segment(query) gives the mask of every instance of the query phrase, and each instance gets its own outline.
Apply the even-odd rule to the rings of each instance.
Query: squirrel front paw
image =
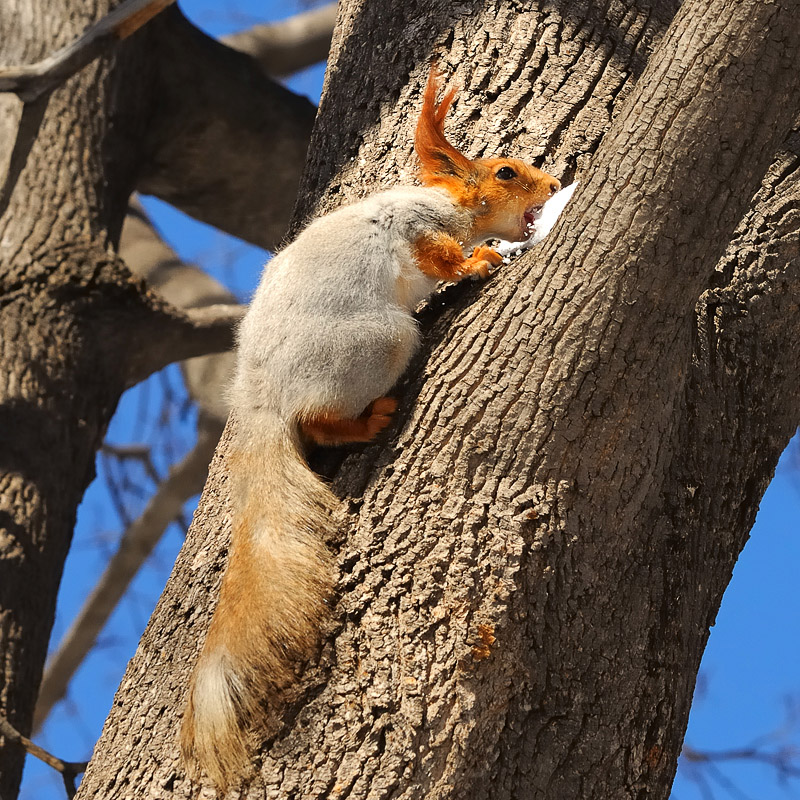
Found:
[[[471,256],[465,260],[460,271],[464,277],[474,275],[483,278],[488,278],[491,266],[499,266],[503,261],[503,257],[494,249],[484,245],[475,247]]]

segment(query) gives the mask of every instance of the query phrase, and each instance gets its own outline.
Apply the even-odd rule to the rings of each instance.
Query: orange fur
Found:
[[[308,467],[301,456],[297,428],[322,444],[369,440],[387,426],[398,404],[393,397],[381,397],[372,402],[358,419],[346,419],[330,411],[311,414],[296,424],[284,424],[275,416],[262,416],[256,429],[237,443],[229,458],[232,504],[236,511],[230,557],[211,624],[191,682],[181,732],[182,755],[192,777],[198,778],[202,768],[215,786],[223,792],[250,769],[247,729],[265,718],[265,701],[274,705],[282,689],[294,682],[296,665],[308,659],[316,647],[333,592],[334,576],[330,553],[324,544],[325,534],[332,532],[335,497]]]
[[[372,402],[360,417],[353,419],[344,418],[332,411],[318,412],[301,421],[300,427],[305,435],[319,444],[327,445],[370,441],[391,422],[391,414],[396,410],[397,404],[396,399],[389,397],[381,397]]]
[[[294,679],[294,665],[308,658],[318,644],[319,630],[328,614],[335,579],[331,556],[322,540],[333,527],[332,512],[336,502],[329,489],[310,471],[300,455],[298,437],[277,419],[262,419],[255,442],[247,437],[231,454],[231,497],[236,513],[229,566],[224,576],[219,599],[190,687],[181,732],[181,750],[191,775],[198,778],[201,768],[222,792],[250,769],[247,729],[265,715],[264,701],[270,702]]]
[[[280,701],[283,689],[293,681],[296,665],[308,659],[317,645],[333,593],[335,574],[325,540],[334,532],[333,512],[337,504],[329,489],[307,466],[301,454],[300,432],[322,444],[370,440],[389,424],[397,401],[380,396],[357,419],[345,419],[334,409],[313,409],[301,419],[281,419],[277,411],[258,405],[249,409],[246,423],[237,433],[230,464],[232,506],[236,513],[229,566],[223,579],[219,602],[190,684],[181,733],[181,750],[192,775],[203,769],[216,786],[223,790],[250,770],[247,729]],[[438,77],[432,69],[414,139],[424,185],[444,189],[468,214],[457,213],[457,236],[474,243],[493,237],[521,239],[525,222],[559,187],[558,180],[516,159],[469,159],[446,140],[443,124],[456,92],[451,89],[437,105]],[[420,271],[436,279],[457,280],[469,275],[487,276],[490,267],[503,260],[491,247],[479,246],[466,258],[459,240],[443,232],[429,231],[411,245]],[[402,368],[413,350],[416,333],[398,332],[396,359]],[[399,294],[418,291],[418,275],[401,275]]]
[[[474,249],[472,256],[465,258],[461,244],[448,234],[437,232],[422,235],[415,243],[413,249],[418,268],[424,273],[437,280],[457,281],[470,275],[488,276],[490,266],[496,266],[502,263],[502,257],[490,247],[480,246]]]
[[[498,158],[471,160],[457,150],[446,138],[444,132],[444,121],[456,92],[452,88],[437,105],[436,98],[439,88],[439,80],[435,66],[430,72],[415,136],[415,149],[420,162],[420,179],[423,185],[445,189],[459,205],[473,212],[473,228],[469,233],[472,240],[495,237],[517,240],[526,238],[525,212],[540,208],[560,187],[559,181],[541,170],[518,159]],[[496,177],[503,167],[510,168],[516,174],[510,181]]]
[[[415,132],[415,150],[420,161],[421,169],[420,178],[425,185],[455,177],[462,183],[469,177],[472,162],[452,145],[444,136],[444,120],[455,96],[455,89],[451,89],[443,98],[440,104],[435,103],[439,85],[436,68],[432,66],[424,94],[423,105]]]

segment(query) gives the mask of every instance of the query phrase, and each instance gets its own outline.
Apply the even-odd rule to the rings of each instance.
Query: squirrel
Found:
[[[305,442],[327,445],[369,441],[389,424],[397,402],[387,394],[408,365],[420,339],[413,312],[441,281],[458,281],[469,276],[485,277],[503,258],[484,242],[491,238],[525,240],[547,200],[561,188],[558,179],[515,158],[468,159],[444,137],[444,121],[457,91],[451,88],[438,104],[439,78],[434,66],[427,83],[414,141],[422,186],[402,186],[382,191],[316,219],[269,263],[238,333],[237,371],[229,394],[236,423],[228,465],[234,519],[230,559],[207,636],[190,684],[181,733],[181,750],[191,776],[198,777],[201,768],[222,792],[249,769],[247,731],[263,713],[263,704],[292,681],[295,665],[312,655],[333,598],[336,574],[324,537],[333,533],[336,500],[329,487],[307,466],[302,453]]]

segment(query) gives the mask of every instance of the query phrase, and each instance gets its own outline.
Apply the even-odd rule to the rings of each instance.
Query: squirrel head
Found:
[[[420,179],[423,185],[442,189],[448,192],[457,203],[471,212],[473,221],[472,238],[477,241],[495,237],[517,242],[528,238],[533,224],[548,199],[560,189],[560,182],[541,170],[518,159],[498,158],[471,160],[453,146],[444,136],[444,120],[456,93],[455,88],[446,93],[440,103],[435,102],[440,85],[435,65],[431,70],[425,91],[422,110],[417,124],[415,136],[415,149],[420,162]]]

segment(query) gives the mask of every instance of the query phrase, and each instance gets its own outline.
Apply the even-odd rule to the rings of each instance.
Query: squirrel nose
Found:
[[[550,196],[554,195],[556,192],[560,190],[561,186],[560,182],[557,179],[553,179],[550,184]]]

